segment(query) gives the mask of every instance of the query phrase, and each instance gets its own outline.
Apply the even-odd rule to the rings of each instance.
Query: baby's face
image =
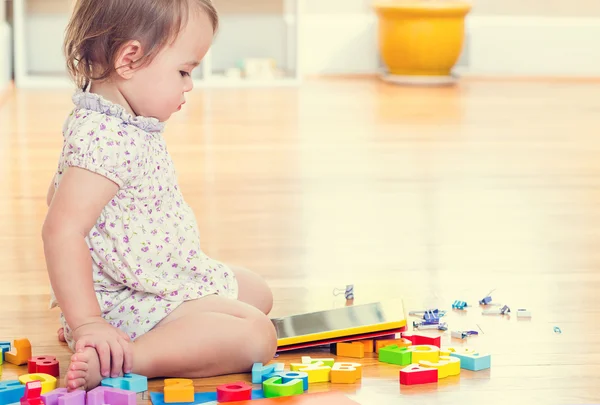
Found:
[[[182,30],[174,43],[161,51],[151,63],[135,72],[127,85],[127,101],[137,115],[157,118],[162,122],[167,121],[172,114],[180,110],[185,102],[185,93],[191,91],[193,87],[191,75],[193,69],[197,67],[209,49],[213,39],[213,28],[209,16],[203,11],[194,9],[190,11],[186,27]]]

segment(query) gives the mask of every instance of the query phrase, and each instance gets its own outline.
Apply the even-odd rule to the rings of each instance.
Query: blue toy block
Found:
[[[135,374],[126,374],[122,377],[114,378],[107,378],[102,380],[101,385],[108,387],[117,388],[129,391],[133,391],[137,393],[140,393],[148,390],[148,386],[147,377]]]
[[[461,368],[464,369],[474,371],[478,371],[490,368],[491,366],[491,355],[487,354],[482,354],[478,353],[474,354],[470,354],[451,352],[450,356],[459,358],[460,360]]]
[[[289,372],[279,373],[282,378],[282,383],[285,384],[292,380],[297,379],[299,379],[303,381],[303,387],[304,391],[307,391],[309,386],[308,379],[308,373],[304,372],[299,372],[287,371]]]
[[[21,384],[18,380],[8,380],[6,381],[0,381],[0,405],[4,405],[16,403],[19,403],[21,398],[25,395],[25,385]]]
[[[4,354],[5,352],[9,352],[11,349],[11,344],[10,342],[0,341],[0,364],[2,364],[4,360]]]
[[[198,392],[194,394],[194,402],[190,403],[170,403],[166,404],[164,401],[164,393],[160,392],[152,392],[151,390],[150,395],[151,401],[153,405],[196,405],[208,403],[216,403],[217,399],[217,391],[209,392],[204,392],[200,393]],[[262,399],[264,398],[262,389],[258,390],[253,390],[251,396],[251,400]]]
[[[261,363],[254,363],[252,370],[252,384],[262,384],[263,381],[265,381],[264,377],[272,374],[276,374],[280,372],[283,372],[285,365],[284,363],[273,363],[265,366]]]

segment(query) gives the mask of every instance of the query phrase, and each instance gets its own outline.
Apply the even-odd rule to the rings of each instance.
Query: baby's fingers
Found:
[[[100,365],[101,375],[104,377],[109,377],[110,372],[111,360],[111,349],[107,341],[97,344],[96,347],[97,353],[100,361]]]
[[[119,377],[122,370],[123,364],[123,349],[121,345],[118,341],[110,341],[109,343],[111,354],[111,377],[114,378]]]
[[[128,343],[130,342],[120,339],[119,342],[123,349],[123,373],[127,374],[132,372],[133,360],[132,346]]]
[[[75,352],[81,353],[84,351],[85,347],[95,347],[94,343],[92,341],[85,338],[84,338],[77,340],[75,347]]]

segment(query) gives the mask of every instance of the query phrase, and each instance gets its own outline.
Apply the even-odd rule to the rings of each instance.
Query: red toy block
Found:
[[[217,402],[230,402],[246,400],[251,400],[252,388],[253,387],[242,381],[229,384],[224,384],[217,387]]]
[[[438,370],[434,368],[426,368],[418,365],[414,364],[406,367],[400,371],[399,375],[400,385],[412,385],[432,383],[436,383],[438,380]]]
[[[31,357],[28,361],[28,374],[42,373],[51,375],[58,378],[60,374],[59,363],[55,356],[37,356]]]
[[[20,405],[45,405],[41,397],[42,385],[40,381],[33,381],[31,382],[27,382],[26,385],[24,395],[20,400]]]
[[[419,335],[413,335],[407,336],[403,335],[404,338],[407,339],[411,341],[413,345],[428,345],[435,346],[439,348],[441,348],[441,336],[435,337],[431,337]]]

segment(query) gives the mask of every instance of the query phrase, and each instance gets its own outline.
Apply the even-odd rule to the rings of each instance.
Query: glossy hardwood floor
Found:
[[[361,404],[431,403],[560,404],[600,402],[600,271],[600,82],[465,81],[453,88],[399,88],[369,78],[307,81],[300,89],[195,90],[184,110],[170,121],[166,136],[176,163],[183,192],[197,214],[206,253],[227,262],[244,265],[264,275],[275,292],[275,316],[343,306],[345,301],[331,290],[355,284],[356,304],[402,296],[408,310],[436,306],[448,309],[455,298],[474,303],[495,287],[494,301],[534,312],[530,322],[510,317],[482,316],[478,306],[447,317],[451,329],[477,329],[481,333],[467,344],[492,353],[492,369],[442,380],[436,385],[399,387],[398,368],[365,358],[364,379],[356,385],[313,384],[310,391],[341,390]],[[71,107],[69,91],[18,91],[8,95],[0,111],[0,340],[29,337],[36,353],[58,355],[64,373],[70,353],[56,338],[58,312],[48,310],[49,294],[39,231],[46,211],[45,195],[61,146],[61,125]],[[219,383],[250,379],[248,374],[195,381],[197,391],[212,389]],[[5,364],[2,379],[12,379],[26,370]],[[289,362],[316,350],[286,353],[275,360]],[[442,343],[459,345],[446,332]],[[151,381],[151,389],[160,391],[163,381]]]

